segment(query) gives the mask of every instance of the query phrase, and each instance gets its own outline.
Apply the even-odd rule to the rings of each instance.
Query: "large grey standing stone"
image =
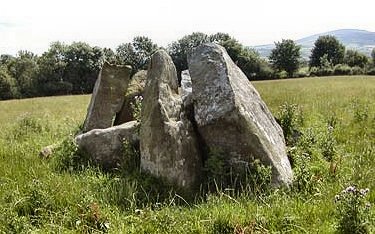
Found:
[[[192,82],[195,117],[199,132],[210,149],[220,149],[226,153],[228,161],[234,166],[249,163],[254,159],[258,159],[264,164],[272,167],[272,180],[275,185],[287,185],[291,183],[293,177],[291,167],[287,157],[285,143],[282,130],[277,123],[258,93],[241,70],[233,62],[223,47],[209,42],[198,47],[188,56],[188,64]]]
[[[95,84],[93,92],[90,103],[88,109],[86,118],[83,129],[83,133],[89,131],[93,129],[102,129],[106,128],[111,127],[114,119],[116,115],[121,109],[124,99],[124,94],[127,88],[129,82],[129,78],[131,70],[131,66],[124,66],[112,65],[105,63],[101,70],[97,80]]]
[[[164,50],[159,50],[152,56],[147,75],[147,79],[144,94],[142,110],[140,136],[141,168],[155,176],[164,178],[173,183],[185,188],[192,188],[199,182],[202,164],[196,136],[191,123],[182,112],[182,100],[178,92],[178,81],[175,67],[169,55]]]
[[[104,129],[94,129],[90,131],[80,135],[76,136],[75,141],[80,149],[89,155],[94,162],[100,165],[106,169],[112,169],[117,167],[125,161],[124,156],[124,143],[126,140],[128,144],[133,145],[137,145],[139,141],[139,137],[138,133],[139,127],[139,123],[136,121],[132,121],[124,124]]]
[[[116,117],[114,124],[114,125],[118,125],[130,121],[135,120],[134,111],[136,110],[133,110],[135,100],[137,97],[139,98],[143,96],[143,93],[147,77],[147,71],[143,70],[141,70],[136,73],[131,79],[125,94],[124,101],[121,110]]]

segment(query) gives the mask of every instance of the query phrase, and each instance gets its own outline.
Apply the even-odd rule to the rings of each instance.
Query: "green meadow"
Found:
[[[74,158],[74,145],[68,143],[84,120],[90,95],[49,97],[6,101],[0,101],[0,233],[336,233],[344,232],[348,220],[355,220],[352,233],[375,233],[375,78],[368,76],[345,76],[339,77],[329,77],[259,81],[253,83],[272,112],[279,119],[291,119],[289,126],[299,131],[299,139],[293,139],[288,148],[296,180],[290,188],[269,188],[260,192],[253,190],[239,192],[224,188],[198,195],[193,199],[188,199],[169,187],[138,175],[130,175],[120,172],[104,172],[94,166],[85,164],[79,165],[66,161]],[[348,200],[335,201],[335,197],[349,186],[354,186],[358,189],[370,189],[367,194],[359,197],[355,204]],[[38,156],[43,147],[55,143],[63,144],[53,157],[46,159]],[[61,167],[63,160],[65,167]]]

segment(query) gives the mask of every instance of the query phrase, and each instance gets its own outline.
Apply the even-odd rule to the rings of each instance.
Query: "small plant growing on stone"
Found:
[[[132,102],[131,103],[131,107],[133,111],[133,116],[136,121],[140,122],[141,120],[141,113],[143,97],[141,96],[135,96]]]
[[[335,196],[336,209],[338,222],[337,231],[340,233],[349,234],[362,234],[369,233],[369,229],[370,211],[371,204],[367,201],[366,196],[370,190],[368,188],[364,189],[359,189],[354,186],[350,186],[345,189]]]

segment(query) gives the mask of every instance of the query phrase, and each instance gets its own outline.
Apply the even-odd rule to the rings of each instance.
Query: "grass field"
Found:
[[[298,126],[303,135],[299,141],[290,151],[294,161],[295,183],[291,189],[271,189],[262,194],[249,193],[235,194],[230,191],[224,190],[200,196],[194,201],[186,200],[177,194],[165,192],[158,198],[134,177],[125,177],[118,174],[105,173],[94,167],[77,170],[56,170],[56,160],[39,158],[38,153],[43,146],[62,141],[74,132],[84,119],[90,96],[67,96],[5,101],[0,102],[0,233],[80,233],[91,232],[130,233],[335,233],[345,221],[357,218],[363,221],[369,233],[375,232],[375,101],[375,77],[326,77],[253,82],[274,115],[280,117],[280,106],[286,103],[299,105],[295,112],[303,116],[303,121]],[[360,212],[363,216],[358,217],[335,202],[335,196],[351,184],[360,188],[369,188],[369,193],[357,205],[367,204]]]

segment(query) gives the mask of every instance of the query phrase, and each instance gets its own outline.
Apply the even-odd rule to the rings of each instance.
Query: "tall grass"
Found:
[[[26,232],[47,233],[51,232],[76,233],[108,232],[113,233],[275,233],[332,233],[340,231],[339,211],[334,201],[335,195],[350,185],[355,185],[359,188],[369,188],[370,191],[366,198],[373,208],[375,201],[375,79],[370,77],[323,77],[313,78],[253,82],[257,89],[274,114],[279,117],[280,107],[286,103],[298,105],[305,120],[297,127],[302,134],[295,145],[290,147],[290,155],[295,171],[295,185],[289,190],[280,189],[267,191],[265,194],[243,193],[239,195],[224,189],[211,193],[200,195],[194,200],[189,200],[171,188],[152,179],[146,180],[133,175],[126,176],[122,173],[106,173],[97,168],[89,166],[79,170],[56,170],[53,159],[38,158],[39,151],[43,146],[62,141],[83,122],[90,96],[71,96],[40,98],[0,102],[0,233],[15,233]],[[375,209],[371,209],[368,230],[374,232]]]

